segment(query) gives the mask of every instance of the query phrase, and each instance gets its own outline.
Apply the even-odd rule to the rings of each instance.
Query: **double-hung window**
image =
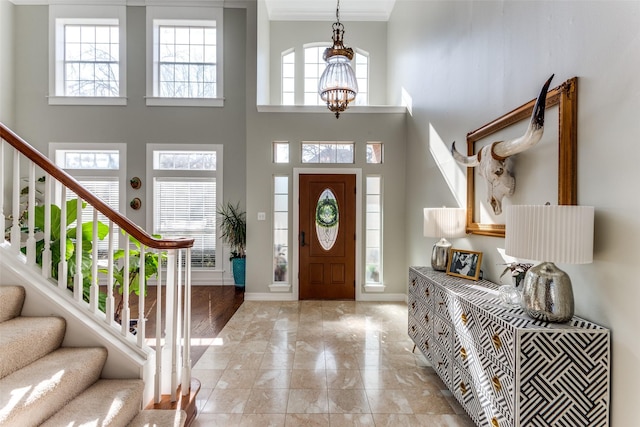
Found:
[[[176,147],[176,144],[149,144],[147,150],[148,177],[147,181],[150,186],[152,206],[148,211],[153,233],[158,234],[165,238],[173,238],[186,237],[195,239],[191,254],[192,268],[215,268],[221,261],[216,258],[218,243],[216,228],[216,208],[222,196],[222,145],[185,145]]]
[[[50,5],[49,10],[50,16],[49,53],[50,57],[49,78],[49,104],[82,105],[126,105],[126,6],[78,6]]]
[[[222,106],[223,94],[222,40],[223,36],[222,7],[190,7],[184,8],[147,6],[147,105]]]

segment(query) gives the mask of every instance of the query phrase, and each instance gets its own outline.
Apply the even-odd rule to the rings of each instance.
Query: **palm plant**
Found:
[[[217,212],[220,217],[220,221],[219,226],[221,239],[229,245],[231,253],[231,259],[236,258],[245,258],[246,240],[246,214],[239,206],[239,202],[235,205],[228,201],[227,204],[221,206]]]

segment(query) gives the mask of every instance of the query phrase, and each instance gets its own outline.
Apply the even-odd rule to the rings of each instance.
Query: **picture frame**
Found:
[[[449,252],[449,256],[447,265],[446,274],[449,275],[471,280],[478,281],[480,274],[480,270],[482,258],[482,252],[458,249],[451,248]]]
[[[577,77],[573,77],[560,85],[548,91],[546,99],[545,109],[558,105],[558,154],[557,199],[558,205],[577,205]],[[498,118],[467,134],[467,155],[476,155],[476,142],[530,117],[537,99],[533,99]],[[466,233],[498,237],[505,237],[505,224],[481,223],[476,205],[476,168],[470,167],[467,171],[467,212]],[[520,181],[527,176],[519,176]],[[484,185],[483,181],[477,185]]]

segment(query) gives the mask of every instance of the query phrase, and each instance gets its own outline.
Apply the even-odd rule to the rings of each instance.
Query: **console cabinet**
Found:
[[[609,426],[610,395],[610,330],[577,317],[564,324],[540,322],[529,317],[519,308],[507,308],[498,298],[498,285],[485,280],[473,281],[450,276],[426,267],[410,267],[409,272],[408,314],[408,333],[434,369],[478,426],[502,427],[559,426]]]

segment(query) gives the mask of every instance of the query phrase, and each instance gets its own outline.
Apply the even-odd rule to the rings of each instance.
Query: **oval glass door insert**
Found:
[[[338,234],[339,222],[339,214],[337,201],[333,192],[327,188],[321,194],[317,203],[315,216],[316,230],[319,242],[323,249],[327,251],[331,249],[335,243]]]

